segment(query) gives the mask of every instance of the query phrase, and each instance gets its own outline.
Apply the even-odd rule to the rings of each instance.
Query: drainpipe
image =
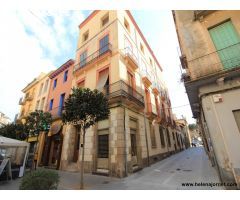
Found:
[[[148,140],[147,135],[146,122],[146,116],[144,111],[144,119],[145,133],[146,144],[147,152],[147,166],[150,166],[149,153]]]
[[[128,174],[127,159],[127,151],[128,153],[127,148],[127,135],[126,126],[126,122],[125,117],[126,119],[125,115],[126,116],[125,106],[121,105],[122,108],[123,106],[124,112],[124,135],[125,149],[125,175],[127,178]]]

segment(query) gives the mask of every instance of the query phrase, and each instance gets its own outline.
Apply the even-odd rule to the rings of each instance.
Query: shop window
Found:
[[[108,158],[109,156],[109,130],[107,129],[103,129],[105,130],[98,130],[98,158]]]

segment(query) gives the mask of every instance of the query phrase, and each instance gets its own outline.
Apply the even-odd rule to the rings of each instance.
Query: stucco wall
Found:
[[[227,90],[228,89],[234,87],[232,86],[240,87],[240,79],[226,82],[223,86],[212,85],[207,87],[200,88],[201,95],[210,91],[216,91],[216,93],[222,95],[223,101],[218,103],[214,103],[213,94],[202,97],[202,103],[203,109],[209,130],[211,134],[210,135],[215,152],[218,163],[220,168],[222,172],[222,176],[227,180],[233,180],[233,173],[239,180],[240,160],[239,154],[240,150],[240,134],[232,111],[235,110],[240,109],[239,98],[240,100],[240,88],[236,89]],[[225,87],[226,91],[221,91],[217,92],[218,89],[224,89]]]

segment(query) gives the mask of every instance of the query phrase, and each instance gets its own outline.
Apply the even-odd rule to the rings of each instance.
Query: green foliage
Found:
[[[48,132],[49,129],[52,122],[52,117],[50,113],[48,112],[44,112],[41,110],[36,110],[35,112],[31,112],[27,117],[26,122],[25,124],[29,131],[29,136],[32,136],[39,135],[39,133],[43,131]]]
[[[62,117],[63,123],[67,123],[70,122],[75,125],[85,129],[93,125],[97,122],[104,119],[108,118],[110,112],[109,109],[108,100],[104,95],[103,93],[95,89],[93,91],[88,88],[73,88],[72,91],[73,91],[68,98],[65,103],[64,110]]]
[[[195,124],[189,124],[188,126],[189,130],[196,130],[197,129],[197,125]]]
[[[57,189],[59,181],[59,176],[57,172],[43,169],[37,169],[39,170],[29,172],[25,174],[21,182],[19,189],[22,190],[53,190]]]
[[[2,135],[2,136],[14,139],[20,140],[24,140],[26,139],[28,130],[27,130],[26,126],[25,126],[22,124],[16,124],[12,123],[10,124],[4,125],[4,126],[0,128],[0,135]]]

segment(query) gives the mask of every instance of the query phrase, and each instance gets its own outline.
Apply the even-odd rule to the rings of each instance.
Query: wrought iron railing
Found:
[[[135,54],[134,53],[132,48],[128,47],[127,46],[124,50],[124,56],[127,56],[131,58],[136,64],[137,66],[138,64],[138,60]]]
[[[79,62],[81,63],[78,63],[75,67],[75,71],[79,69],[83,68],[94,61],[102,56],[108,52],[111,52],[112,50],[112,46],[109,42],[108,44],[99,49],[95,52],[84,59]]]
[[[109,99],[121,96],[123,96],[129,99],[130,100],[135,102],[141,105],[142,106],[144,106],[144,99],[143,95],[142,95],[133,88],[126,83],[122,80],[121,80],[114,83],[104,87],[101,91],[106,95]]]
[[[190,73],[190,77],[186,77],[189,79],[183,78],[185,81],[198,79],[207,76],[215,74],[220,72],[232,70],[240,67],[240,43],[239,43],[232,45],[217,51],[201,56],[192,60],[187,61],[188,66]]]

